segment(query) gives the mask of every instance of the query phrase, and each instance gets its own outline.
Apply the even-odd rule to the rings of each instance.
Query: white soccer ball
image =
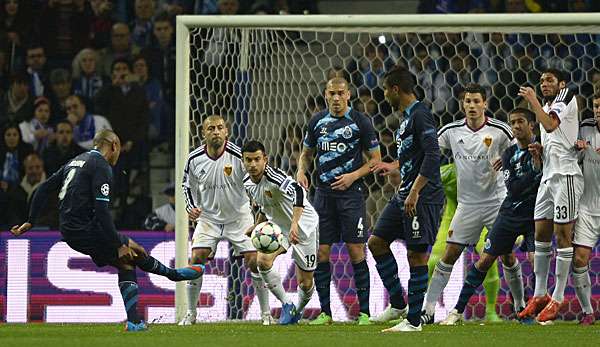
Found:
[[[276,224],[270,221],[266,221],[259,224],[255,227],[252,233],[251,239],[254,247],[260,252],[268,254],[276,251],[281,245],[283,240],[283,236],[280,227]]]

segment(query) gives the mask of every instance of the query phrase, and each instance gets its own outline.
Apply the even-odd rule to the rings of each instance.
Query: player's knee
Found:
[[[298,285],[300,288],[302,290],[306,292],[310,290],[313,286],[313,280],[312,276],[304,276],[306,277],[302,278],[298,284]]]
[[[588,265],[589,258],[586,252],[584,252],[580,251],[580,248],[576,248],[573,258],[573,267],[580,268],[578,267],[583,267]]]
[[[483,253],[479,260],[477,261],[476,266],[479,271],[486,272],[490,269],[496,259],[496,257],[488,254],[487,253]]]
[[[196,249],[192,251],[192,255],[190,259],[191,264],[202,264],[206,263],[209,253],[205,252],[207,251],[203,249]]]
[[[258,262],[256,256],[252,257],[249,257],[245,258],[245,262],[247,267],[250,268],[251,271],[255,273],[258,272]]]
[[[347,249],[352,263],[356,263],[360,262],[365,259],[365,245],[363,244],[346,244]]]
[[[421,247],[413,247],[413,249],[407,249],[407,257],[410,267],[422,266],[426,266],[428,262],[429,258],[429,254],[427,252],[427,245],[417,245],[420,246],[425,246],[425,248]]]
[[[501,256],[501,258],[502,264],[506,267],[513,267],[515,264],[517,260],[514,254],[512,253],[511,253]]]
[[[448,245],[444,254],[441,259],[445,264],[453,265],[457,260],[460,256],[464,248],[463,246],[452,244],[448,244]]]
[[[377,236],[371,236],[368,240],[367,244],[370,251],[372,255],[377,256],[379,256],[389,252],[390,251],[389,244],[383,239]]]
[[[267,271],[272,268],[273,262],[273,261],[269,259],[258,257],[260,258],[256,259],[256,265],[258,270],[261,271]]]

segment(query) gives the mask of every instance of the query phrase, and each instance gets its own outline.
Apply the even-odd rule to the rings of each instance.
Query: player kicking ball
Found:
[[[308,201],[306,191],[297,182],[280,170],[269,166],[264,145],[257,141],[249,141],[241,148],[243,163],[248,173],[244,178],[244,186],[250,198],[260,209],[255,225],[247,230],[248,236],[257,225],[268,220],[280,226],[283,232],[284,238],[282,243],[276,251],[268,254],[258,250],[257,262],[260,274],[267,286],[282,304],[282,310],[279,323],[283,325],[296,324],[302,316],[304,308],[310,300],[314,291],[313,273],[316,267],[318,216],[314,208]],[[290,249],[296,266],[296,275],[299,288],[299,295],[298,304],[294,305],[285,293],[280,276],[272,267],[276,257]]]
[[[542,175],[542,169],[541,146],[534,142],[533,128],[535,124],[535,114],[527,109],[518,108],[509,113],[509,121],[513,135],[516,139],[517,143],[506,149],[502,156],[503,175],[507,191],[507,195],[502,204],[498,215],[491,230],[486,239],[483,252],[479,260],[469,268],[456,306],[440,324],[445,325],[455,325],[462,321],[465,308],[474,292],[483,282],[488,272],[497,258],[501,256],[505,279],[512,293],[515,312],[520,312],[525,308],[524,293],[521,266],[512,250],[516,240],[522,234],[525,238],[526,250],[532,253],[534,249],[534,236],[535,228],[533,217],[536,198]]]
[[[142,247],[126,236],[118,233],[111,218],[109,208],[112,179],[112,168],[117,162],[121,149],[120,138],[111,130],[105,129],[96,134],[93,141],[95,149],[78,155],[62,167],[47,180],[41,184],[32,198],[28,221],[19,226],[14,226],[10,231],[16,236],[21,235],[32,227],[44,206],[49,194],[61,188],[58,194],[59,201],[59,228],[64,241],[74,250],[90,256],[98,267],[109,265],[118,269],[118,283],[127,315],[126,331],[142,331],[148,328],[137,312],[138,294],[138,287],[135,269],[138,267],[144,271],[167,277],[173,281],[193,280],[201,276],[204,269],[202,265],[176,269],[168,268],[150,255]]]

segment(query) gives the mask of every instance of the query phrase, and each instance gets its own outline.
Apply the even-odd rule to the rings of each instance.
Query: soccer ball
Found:
[[[259,224],[255,227],[252,233],[251,239],[254,247],[259,251],[267,254],[275,252],[281,245],[283,240],[283,236],[280,227],[276,224],[270,221],[266,221]]]

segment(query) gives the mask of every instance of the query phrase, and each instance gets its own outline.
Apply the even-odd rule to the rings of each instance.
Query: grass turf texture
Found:
[[[389,325],[358,326],[347,324],[336,324],[329,326],[263,326],[249,323],[200,324],[189,327],[181,327],[174,325],[152,325],[148,332],[128,333],[123,331],[124,324],[0,324],[0,346],[58,346],[62,347],[73,346],[144,346],[260,346],[332,346],[336,347],[359,346],[389,346],[401,344],[407,346],[553,346],[598,346],[600,339],[600,331],[598,326],[579,327],[573,322],[561,322],[550,326],[530,325],[522,325],[512,322],[490,324],[470,323],[461,326],[449,327],[435,325],[426,327],[422,332],[408,333],[379,333]]]

